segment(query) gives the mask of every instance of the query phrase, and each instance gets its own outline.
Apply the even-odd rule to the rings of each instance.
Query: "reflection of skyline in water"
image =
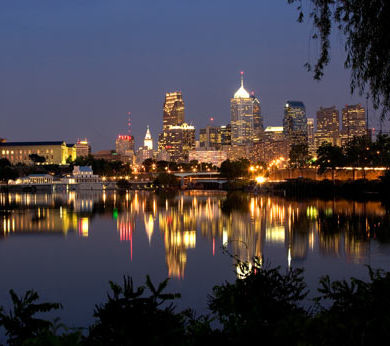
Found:
[[[0,194],[0,236],[5,238],[14,234],[49,233],[66,236],[70,232],[74,232],[78,237],[86,239],[93,233],[93,219],[97,216],[115,220],[119,241],[128,243],[130,260],[133,261],[134,233],[143,230],[150,246],[155,236],[160,234],[165,250],[165,259],[170,277],[184,278],[188,251],[193,251],[197,245],[197,237],[201,237],[210,241],[210,251],[214,255],[216,248],[227,247],[232,254],[243,261],[250,261],[253,256],[266,257],[268,247],[280,248],[283,252],[286,263],[290,265],[295,261],[305,261],[310,253],[316,253],[323,257],[332,257],[343,258],[347,261],[357,263],[365,263],[370,255],[370,239],[375,238],[386,223],[387,215],[380,202],[332,201],[312,201],[304,202],[288,201],[283,198],[220,193],[198,192],[181,193],[173,198],[166,198],[147,192],[128,192],[122,196],[116,193],[81,193],[71,192],[67,194]]]

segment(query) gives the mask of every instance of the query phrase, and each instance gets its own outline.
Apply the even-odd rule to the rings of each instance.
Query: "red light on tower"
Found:
[[[210,117],[210,121],[213,122],[214,121],[214,117]]]

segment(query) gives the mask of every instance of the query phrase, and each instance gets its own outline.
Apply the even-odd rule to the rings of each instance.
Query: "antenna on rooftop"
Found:
[[[128,112],[128,134],[130,137],[131,133],[131,112]]]

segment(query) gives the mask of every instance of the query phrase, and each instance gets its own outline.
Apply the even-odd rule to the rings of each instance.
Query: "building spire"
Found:
[[[244,71],[242,71],[240,72],[241,76],[241,86],[243,89],[244,77]]]

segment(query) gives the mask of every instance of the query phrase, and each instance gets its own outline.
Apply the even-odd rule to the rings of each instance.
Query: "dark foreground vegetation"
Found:
[[[260,259],[254,258],[252,266],[240,262],[242,277],[234,282],[215,286],[209,298],[209,315],[196,316],[193,310],[178,312],[172,302],[179,294],[164,293],[169,280],[164,281],[156,287],[147,276],[145,286],[135,287],[131,279],[126,276],[122,285],[110,282],[111,290],[105,302],[95,307],[94,315],[95,321],[87,330],[77,329],[69,330],[57,320],[51,321],[42,318],[42,313],[62,308],[60,303],[38,303],[39,297],[36,292],[30,291],[19,297],[14,291],[10,291],[13,307],[9,312],[0,309],[0,325],[5,329],[8,345],[204,345],[209,344],[242,345],[257,343],[272,345],[373,345],[380,344],[390,337],[390,273],[369,269],[369,281],[365,282],[352,277],[349,281],[333,281],[327,276],[320,279],[317,297],[309,301],[307,297],[308,292],[301,269],[293,269],[283,272],[278,268],[262,265]]]

